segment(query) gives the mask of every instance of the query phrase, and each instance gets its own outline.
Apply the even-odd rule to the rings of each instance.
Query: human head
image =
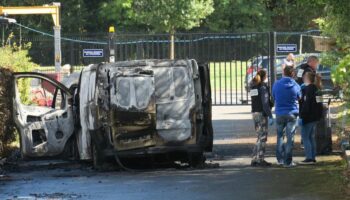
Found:
[[[287,60],[291,61],[295,61],[294,60],[295,57],[293,53],[289,53],[287,56]]]
[[[307,64],[311,67],[314,69],[312,70],[316,70],[319,63],[319,59],[315,56],[309,56],[307,60]]]
[[[315,80],[315,74],[311,72],[306,72],[303,77],[303,81],[305,85],[308,85],[314,82]]]
[[[318,89],[321,89],[322,87],[322,79],[320,75],[321,74],[316,74],[312,72],[306,72],[304,76],[303,75],[303,80],[305,84],[305,85],[314,84],[315,84]]]
[[[283,70],[283,75],[286,77],[293,77],[295,72],[294,71],[294,67],[292,66],[285,66]]]
[[[253,79],[253,81],[252,79],[254,85],[258,85],[265,81],[267,77],[266,75],[267,75],[266,71],[264,69],[260,69],[257,73],[255,77]]]

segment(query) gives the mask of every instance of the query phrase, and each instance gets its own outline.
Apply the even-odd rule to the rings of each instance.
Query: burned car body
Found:
[[[93,65],[83,70],[80,84],[85,86],[95,83],[95,90],[91,89],[92,85],[88,87],[91,91],[81,91],[84,87],[80,86],[80,117],[84,116],[85,120],[81,118],[82,134],[89,135],[92,148],[91,156],[98,164],[104,156],[115,155],[125,157],[163,153],[182,152],[199,154],[206,150],[211,151],[213,139],[211,120],[211,103],[209,77],[209,70],[206,65],[200,66],[193,60],[141,60],[139,61],[129,61],[105,64]]]
[[[67,146],[66,145],[74,133],[74,125],[72,104],[71,102],[72,96],[68,89],[64,85],[45,75],[39,73],[31,72],[29,73],[14,73],[14,84],[13,93],[14,91],[13,101],[14,121],[20,134],[20,139],[21,153],[23,157],[43,157],[56,156],[62,153]],[[21,95],[19,86],[25,84],[33,84],[35,81],[34,85],[41,87],[32,87],[31,95],[25,95],[28,97],[33,96],[29,101]],[[25,82],[25,80],[31,79],[31,82]],[[40,94],[41,98],[37,98],[37,94]],[[41,96],[45,94],[45,98]]]
[[[207,65],[198,65],[195,60],[137,60],[112,63],[104,63],[92,65],[84,68],[81,73],[78,81],[79,85],[73,84],[76,89],[63,89],[66,93],[65,98],[66,104],[65,111],[73,124],[64,124],[69,129],[72,125],[74,130],[69,130],[67,136],[76,139],[71,143],[77,145],[80,159],[85,160],[93,159],[96,166],[102,163],[107,156],[127,157],[173,153],[181,153],[185,155],[200,155],[205,151],[211,151],[213,143],[213,131],[211,121],[211,100],[209,70]],[[57,104],[54,97],[53,104]]]

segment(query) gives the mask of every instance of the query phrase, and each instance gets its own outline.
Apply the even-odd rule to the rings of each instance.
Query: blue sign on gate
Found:
[[[277,44],[277,46],[276,51],[279,52],[296,52],[297,50],[297,45],[295,44]]]
[[[102,57],[104,56],[103,49],[83,49],[83,57]]]

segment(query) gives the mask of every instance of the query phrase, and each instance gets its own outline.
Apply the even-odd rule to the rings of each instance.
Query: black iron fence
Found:
[[[175,35],[175,59],[195,59],[199,62],[205,62],[209,64],[210,68],[213,104],[220,105],[232,105],[249,104],[250,101],[248,83],[255,74],[258,68],[265,68],[269,73],[270,80],[274,80],[277,68],[281,64],[276,61],[290,52],[299,55],[304,55],[308,53],[321,53],[319,38],[319,32],[316,31],[312,32],[288,33],[260,32],[262,33],[179,33]],[[164,59],[169,58],[169,54],[170,42],[168,34],[117,34],[115,42],[116,61],[140,59]],[[108,60],[108,39],[107,34],[89,34],[91,35],[67,36],[62,41],[62,64],[69,64],[74,67],[76,71],[89,64],[102,62]],[[38,63],[42,66],[54,66],[54,41],[52,37],[46,36],[26,37],[22,35],[20,43],[31,43],[32,47],[29,52],[34,62]],[[102,57],[88,57],[83,54],[84,49],[96,49],[103,52]],[[280,45],[290,47],[287,51],[279,51],[275,48]],[[55,69],[42,67],[42,72],[53,73]]]

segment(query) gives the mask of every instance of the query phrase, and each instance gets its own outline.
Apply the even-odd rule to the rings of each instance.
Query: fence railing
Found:
[[[179,33],[175,34],[175,59],[195,59],[199,62],[205,62],[209,64],[213,99],[213,103],[223,105],[248,104],[250,100],[248,84],[256,71],[261,68],[265,68],[268,72],[279,70],[280,64],[279,60],[285,56],[288,52],[277,52],[275,48],[277,44],[293,44],[295,48],[294,54],[320,53],[323,50],[319,48],[322,43],[320,40],[330,40],[320,36],[320,32],[316,31],[309,32],[277,33],[272,34],[267,32],[255,33]],[[66,71],[61,74],[62,78],[70,73],[80,71],[85,65],[107,61],[108,51],[108,39],[107,34],[95,33],[97,34],[75,35],[65,35],[65,39],[61,41],[62,49],[62,63],[71,65],[74,69]],[[117,34],[115,42],[116,61],[132,60],[137,59],[167,59],[169,55],[170,42],[168,34]],[[33,44],[29,52],[33,61],[43,66],[54,66],[54,41],[52,37],[45,35],[32,37],[22,36],[20,42]],[[84,49],[99,49],[104,52],[102,57],[84,57],[83,52]],[[54,73],[54,67],[43,67],[39,70],[44,73]],[[18,43],[18,37],[14,37],[12,41]]]

